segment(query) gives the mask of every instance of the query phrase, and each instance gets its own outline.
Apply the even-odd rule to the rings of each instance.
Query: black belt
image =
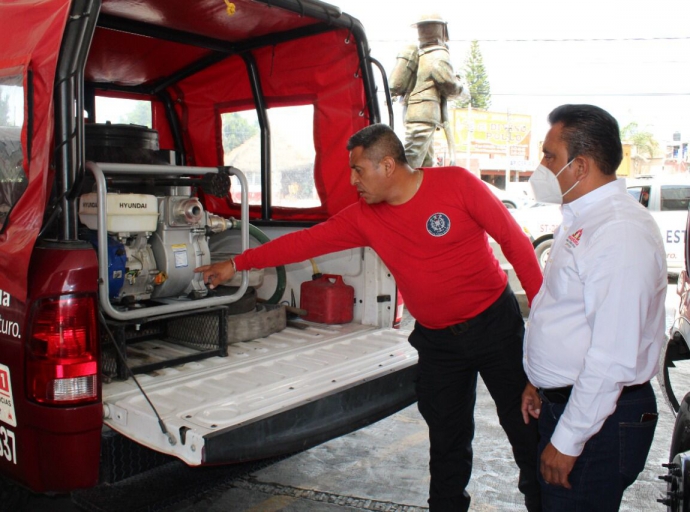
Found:
[[[545,389],[539,387],[538,392],[543,401],[548,403],[563,404],[567,403],[573,388],[573,386],[565,386],[565,387]],[[622,396],[630,392],[639,390],[649,384],[649,380],[645,383],[624,387],[620,395]]]
[[[465,332],[484,317],[489,315],[494,310],[498,308],[505,299],[513,294],[512,290],[509,284],[508,284],[502,293],[487,309],[475,316],[463,322],[446,327],[452,334],[457,335]]]

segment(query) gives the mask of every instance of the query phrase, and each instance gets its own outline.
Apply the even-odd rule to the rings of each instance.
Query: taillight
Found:
[[[41,403],[72,405],[95,401],[99,398],[98,389],[98,365],[97,360],[98,334],[95,296],[66,296],[61,298],[41,300],[36,304],[33,314],[31,325],[32,332],[28,346],[28,355],[27,388],[31,398]]]
[[[403,318],[404,306],[404,300],[399,290],[396,290],[396,294],[395,311],[394,319],[392,327],[397,329],[400,328],[401,323]]]

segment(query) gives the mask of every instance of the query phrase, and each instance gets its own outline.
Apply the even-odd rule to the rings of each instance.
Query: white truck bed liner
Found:
[[[278,411],[288,410],[409,367],[417,363],[417,354],[407,341],[410,332],[351,323],[332,326],[304,322],[306,329],[291,327],[265,338],[229,345],[228,357],[214,357],[137,376],[138,380],[164,422],[174,441],[163,434],[156,415],[132,379],[111,382],[103,385],[104,421],[112,429],[152,449],[178,457],[190,465],[204,464],[206,437],[237,428],[273,415]],[[151,340],[128,348],[128,360],[182,355],[186,349],[166,342]]]

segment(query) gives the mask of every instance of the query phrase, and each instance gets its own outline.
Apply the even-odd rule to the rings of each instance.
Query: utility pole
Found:
[[[471,100],[467,107],[467,127],[466,150],[466,169],[471,171],[471,144],[473,137],[473,128],[474,126],[472,120],[472,111]]]
[[[506,124],[507,137],[506,146],[506,165],[505,188],[506,192],[508,189],[508,185],[510,181],[511,167],[511,156],[510,152],[511,144],[511,133],[512,127],[510,123],[510,108],[507,109]]]

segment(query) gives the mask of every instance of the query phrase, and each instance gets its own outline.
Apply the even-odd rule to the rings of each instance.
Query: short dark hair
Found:
[[[350,137],[347,144],[347,150],[351,151],[356,147],[362,147],[367,158],[373,162],[378,163],[386,156],[392,157],[397,163],[404,164],[408,164],[405,154],[404,146],[393,130],[387,125],[379,123],[368,126],[360,130]]]
[[[603,174],[608,175],[614,175],[622,160],[623,155],[619,127],[616,119],[607,112],[599,107],[585,104],[579,105],[566,104],[558,107],[549,114],[548,121],[553,126],[559,123],[563,126],[561,137],[567,148],[569,161],[579,156],[587,156],[593,159]]]

